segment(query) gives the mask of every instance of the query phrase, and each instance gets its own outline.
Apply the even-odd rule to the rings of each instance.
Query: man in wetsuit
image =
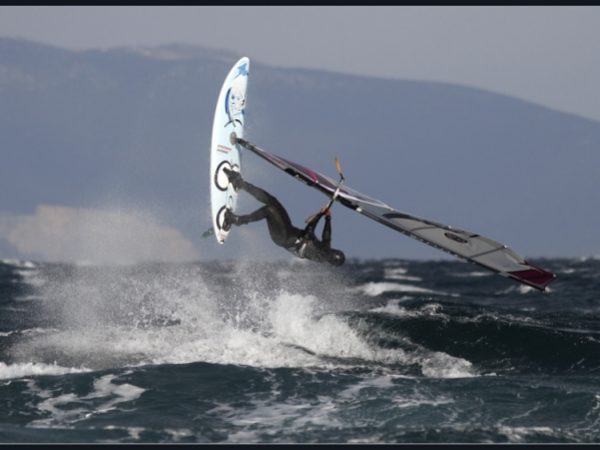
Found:
[[[310,220],[306,228],[302,230],[294,227],[286,210],[276,198],[265,191],[243,180],[239,172],[224,169],[236,192],[243,189],[264,205],[250,214],[239,216],[228,210],[224,214],[223,229],[228,230],[233,225],[238,226],[261,220],[266,219],[270,235],[275,244],[284,248],[298,257],[320,262],[326,262],[335,266],[343,265],[346,257],[342,251],[331,248],[331,217],[329,209],[323,209]],[[314,232],[318,222],[322,216],[325,216],[325,224],[323,228],[321,241],[319,241]]]

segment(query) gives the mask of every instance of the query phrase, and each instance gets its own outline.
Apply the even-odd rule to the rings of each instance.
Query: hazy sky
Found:
[[[278,66],[314,68],[390,78],[444,81],[479,87],[533,101],[546,106],[600,120],[600,6],[475,6],[306,6],[174,6],[0,6],[0,36],[26,38],[72,49],[104,48],[133,45],[148,46],[178,42],[232,50],[263,62]]]

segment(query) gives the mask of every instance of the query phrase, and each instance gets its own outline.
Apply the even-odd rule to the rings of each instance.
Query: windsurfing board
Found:
[[[250,63],[248,57],[242,57],[230,70],[221,88],[215,110],[212,132],[210,155],[210,185],[211,211],[214,233],[218,243],[223,244],[230,232],[223,229],[223,222],[226,209],[235,210],[237,199],[237,194],[229,182],[228,178],[223,168],[236,171],[241,171],[240,151],[237,144],[231,142],[230,136],[233,131],[239,137],[243,137],[244,131],[246,96],[247,83]]]

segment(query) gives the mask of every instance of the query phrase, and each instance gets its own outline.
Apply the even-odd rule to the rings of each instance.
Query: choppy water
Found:
[[[398,260],[352,261],[338,270],[304,262],[163,264],[122,267],[98,267],[11,261],[0,262],[0,442],[214,442],[225,443],[354,442],[600,442],[600,260],[592,259],[535,261],[559,275],[545,294],[459,261],[418,262]]]

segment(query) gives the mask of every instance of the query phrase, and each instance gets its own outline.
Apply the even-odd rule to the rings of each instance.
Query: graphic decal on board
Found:
[[[237,123],[243,126],[242,118],[243,118],[244,109],[246,102],[246,96],[245,94],[247,82],[248,70],[247,64],[244,63],[238,67],[238,73],[234,79],[231,87],[228,91],[225,100],[225,109],[229,120],[225,125],[226,128],[231,123],[235,128]]]

